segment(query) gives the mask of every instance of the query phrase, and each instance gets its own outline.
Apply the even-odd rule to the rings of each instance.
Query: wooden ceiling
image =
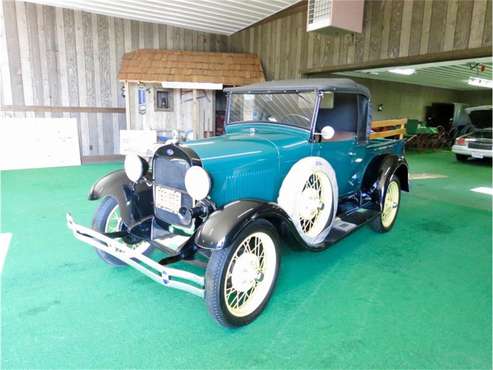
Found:
[[[300,0],[250,0],[246,1],[242,0],[141,0],[24,0],[30,2],[59,7],[86,11],[92,13],[147,22],[165,24],[200,31],[221,34],[230,35],[262,20],[298,2]]]
[[[484,89],[486,88],[473,86],[467,84],[469,77],[477,77],[485,79],[492,80],[492,57],[481,58],[421,64],[419,65],[401,66],[397,68],[413,68],[417,72],[409,76],[390,73],[389,71],[392,67],[360,70],[336,73],[336,74],[346,76],[389,81],[413,84],[424,86],[458,90],[473,90]],[[478,65],[485,65],[485,70],[481,72]]]

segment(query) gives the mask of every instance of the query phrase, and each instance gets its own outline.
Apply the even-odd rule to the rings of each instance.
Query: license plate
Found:
[[[181,193],[167,188],[157,186],[155,194],[155,203],[156,207],[173,213],[178,213],[178,211],[181,207]]]
[[[474,158],[481,159],[483,158],[483,155],[482,154],[473,153],[470,155]]]

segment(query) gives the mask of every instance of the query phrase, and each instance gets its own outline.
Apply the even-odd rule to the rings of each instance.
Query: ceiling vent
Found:
[[[307,23],[307,31],[328,32],[333,28],[354,32],[361,33],[363,24],[364,0],[308,0]]]

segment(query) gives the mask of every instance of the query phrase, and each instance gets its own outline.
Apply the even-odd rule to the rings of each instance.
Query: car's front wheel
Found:
[[[101,233],[105,233],[118,232],[124,230],[125,226],[121,217],[117,201],[111,197],[105,197],[100,204],[94,215],[92,226],[93,229]],[[122,266],[126,266],[126,263],[111,255],[95,247],[96,252],[101,259],[108,264],[115,267]],[[122,241],[133,248],[141,248],[145,251],[149,251],[151,247],[148,242],[140,242],[136,241],[119,239],[119,241]]]
[[[209,312],[217,322],[224,326],[231,327],[246,325],[253,321],[264,309],[273,291],[278,275],[280,258],[279,247],[279,240],[276,230],[270,222],[263,220],[256,220],[247,226],[238,236],[233,244],[217,251],[213,251],[207,265],[205,287],[205,297]]]

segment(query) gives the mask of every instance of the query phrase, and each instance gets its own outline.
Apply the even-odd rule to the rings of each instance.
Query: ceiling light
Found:
[[[389,69],[388,72],[396,74],[405,75],[411,75],[417,72],[416,71],[416,70],[412,68],[396,68],[392,69]]]
[[[493,81],[491,80],[475,77],[469,77],[468,84],[474,86],[489,88],[493,88]]]

